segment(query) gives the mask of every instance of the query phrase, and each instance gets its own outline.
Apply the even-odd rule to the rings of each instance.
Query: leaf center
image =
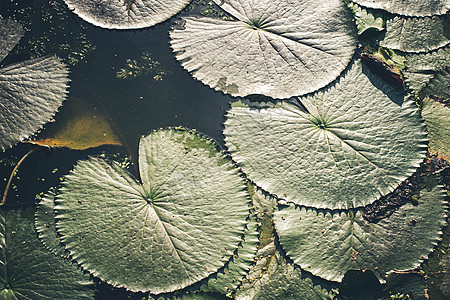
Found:
[[[323,119],[319,117],[313,117],[311,121],[314,125],[316,125],[318,129],[324,130],[327,129],[327,124],[326,120]]]
[[[254,29],[252,30],[263,29],[264,22],[260,19],[250,19],[246,22],[249,26],[249,28]]]

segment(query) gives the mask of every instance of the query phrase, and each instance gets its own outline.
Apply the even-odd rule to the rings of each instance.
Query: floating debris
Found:
[[[145,76],[151,73],[155,81],[161,81],[164,76],[168,74],[168,72],[164,70],[160,67],[160,63],[157,61],[152,59],[150,53],[144,51],[141,55],[139,62],[133,59],[126,59],[126,67],[122,68],[116,73],[116,77],[123,80],[132,79],[142,76]]]

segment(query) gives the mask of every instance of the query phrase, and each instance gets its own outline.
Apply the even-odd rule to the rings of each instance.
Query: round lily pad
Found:
[[[64,0],[69,9],[86,21],[100,27],[111,29],[133,29],[149,27],[168,19],[183,9],[192,0],[125,0],[121,1],[101,0],[80,1],[74,0]]]
[[[450,0],[352,0],[356,3],[366,7],[386,10],[391,13],[403,15],[408,16],[422,16],[441,15],[447,13],[450,9]]]
[[[2,206],[0,210],[0,233],[2,237],[0,247],[0,283],[2,287],[0,291],[0,299],[12,300],[17,299],[94,299],[94,290],[89,282],[89,277],[84,275],[77,267],[68,261],[56,256],[43,246],[37,238],[33,223],[34,209],[30,208],[13,210]]]
[[[342,1],[336,0],[321,2],[310,0],[305,1],[261,0],[219,0],[215,1],[230,17],[226,19],[206,17],[185,17],[174,26],[170,34],[172,47],[182,65],[197,79],[213,88],[235,96],[244,96],[252,94],[260,94],[276,98],[287,98],[312,92],[326,85],[338,77],[350,61],[356,47],[357,35],[351,12]]]
[[[57,230],[63,236],[62,241],[74,259],[87,271],[112,285],[134,291],[148,291],[155,294],[181,289],[213,274],[228,261],[241,241],[249,212],[249,197],[243,180],[239,175],[236,167],[218,150],[214,142],[184,129],[168,129],[154,131],[139,140],[139,166],[142,183],[138,182],[116,163],[110,164],[99,158],[90,158],[77,164],[72,173],[66,177],[56,201]]]
[[[365,206],[393,190],[401,182],[413,173],[425,156],[426,150],[426,139],[425,126],[415,103],[404,98],[401,86],[393,86],[383,81],[362,66],[360,62],[356,62],[340,81],[330,88],[307,97],[299,98],[301,105],[295,105],[289,102],[263,103],[235,102],[227,113],[224,132],[226,144],[233,158],[254,183],[277,197],[297,204],[319,208],[339,209]]]
[[[381,220],[377,223],[368,222],[362,216],[361,210],[339,211],[329,212],[302,207],[298,208],[292,205],[275,213],[274,222],[281,243],[287,254],[294,262],[313,274],[332,281],[341,281],[346,271],[354,269],[370,269],[383,283],[386,272],[393,270],[407,270],[416,268],[427,258],[434,246],[438,243],[442,228],[446,223],[447,202],[444,200],[445,192],[442,186],[436,186],[430,190],[424,189],[420,193],[419,205],[415,206],[409,203],[402,206],[389,217]]]

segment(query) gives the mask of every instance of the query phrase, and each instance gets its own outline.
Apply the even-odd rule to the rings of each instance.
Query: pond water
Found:
[[[44,148],[30,155],[20,167],[14,178],[7,201],[11,203],[36,203],[41,195],[50,188],[59,184],[62,177],[70,171],[78,160],[94,155],[104,154],[110,158],[123,162],[134,162],[134,166],[128,165],[128,169],[138,178],[136,161],[139,138],[152,130],[173,126],[180,126],[193,129],[215,140],[220,147],[224,148],[222,132],[225,112],[235,98],[216,91],[196,80],[185,70],[175,58],[169,42],[169,30],[174,24],[174,18],[148,29],[136,30],[106,30],[89,24],[67,10],[62,0],[0,0],[0,15],[4,18],[12,17],[26,26],[27,32],[18,45],[1,64],[6,65],[36,56],[56,54],[70,65],[70,85],[67,102],[77,98],[89,102],[98,113],[106,116],[123,146],[102,146],[81,151],[64,148],[48,149]],[[22,143],[0,154],[0,190],[4,190],[11,171],[23,155],[36,146]],[[350,286],[348,294],[358,298],[365,293],[368,286],[373,290],[371,295],[378,295],[380,287],[377,281],[366,274],[364,283],[357,287],[348,283],[353,277],[344,282]],[[102,283],[95,299],[138,299],[141,295],[134,296],[122,290],[115,289]],[[55,115],[56,123],[61,122],[60,117]],[[148,68],[149,61],[153,63],[153,69]],[[137,74],[126,74],[134,70]]]

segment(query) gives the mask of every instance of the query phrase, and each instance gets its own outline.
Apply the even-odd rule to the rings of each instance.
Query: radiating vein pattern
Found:
[[[386,84],[371,74],[362,72],[361,64],[357,62],[340,82],[325,91],[299,99],[307,112],[297,106],[287,102],[270,103],[266,104],[243,102],[234,103],[227,113],[224,132],[226,144],[233,158],[255,184],[278,197],[302,205],[320,208],[338,209],[362,206],[372,202],[391,191],[403,180],[413,173],[423,159],[426,151],[426,137],[424,125],[416,105],[411,101],[404,101],[400,106],[391,100],[399,102],[404,100],[400,89]]]
[[[0,149],[4,149],[10,147],[28,137],[35,132],[47,122],[48,122],[62,104],[66,97],[66,91],[69,79],[67,66],[59,59],[55,57],[42,57],[10,65],[0,69]]]
[[[216,145],[207,139],[185,130],[170,129],[153,132],[141,138],[139,148],[139,165],[142,185],[116,164],[110,164],[99,158],[92,158],[78,163],[72,175],[68,175],[57,202],[56,213],[60,221],[58,229],[64,236],[63,240],[74,259],[92,274],[111,284],[124,287],[133,291],[150,291],[156,294],[180,289],[204,278],[224,266],[240,243],[249,211],[249,198],[242,180],[237,173],[237,169],[216,149]]]
[[[327,280],[341,281],[345,273],[351,269],[368,269],[374,272],[379,279],[384,282],[385,273],[394,269],[401,270],[407,270],[415,268],[427,257],[439,240],[442,228],[445,224],[447,205],[442,186],[436,186],[430,190],[426,189],[420,191],[419,205],[406,204],[401,207],[389,217],[382,220],[377,223],[371,223],[363,219],[361,211],[343,211],[331,212],[302,207],[289,206],[275,213],[274,221],[276,230],[280,238],[280,242],[290,258],[304,269]]]
[[[339,1],[334,0],[321,3],[316,1],[299,1],[294,4],[286,0],[227,0],[225,1],[215,1],[230,15],[234,17],[233,21],[209,18],[188,17],[183,19],[182,26],[175,26],[170,34],[172,46],[183,66],[197,79],[217,90],[236,96],[245,96],[251,94],[261,94],[277,98],[286,98],[311,92],[324,86],[336,78],[348,65],[356,45],[356,30],[352,21],[352,17],[347,8]]]
[[[191,1],[189,0],[117,0],[113,1],[109,0],[64,0],[69,8],[83,19],[88,22],[101,27],[111,29],[132,29],[149,27],[168,19],[180,11]]]

